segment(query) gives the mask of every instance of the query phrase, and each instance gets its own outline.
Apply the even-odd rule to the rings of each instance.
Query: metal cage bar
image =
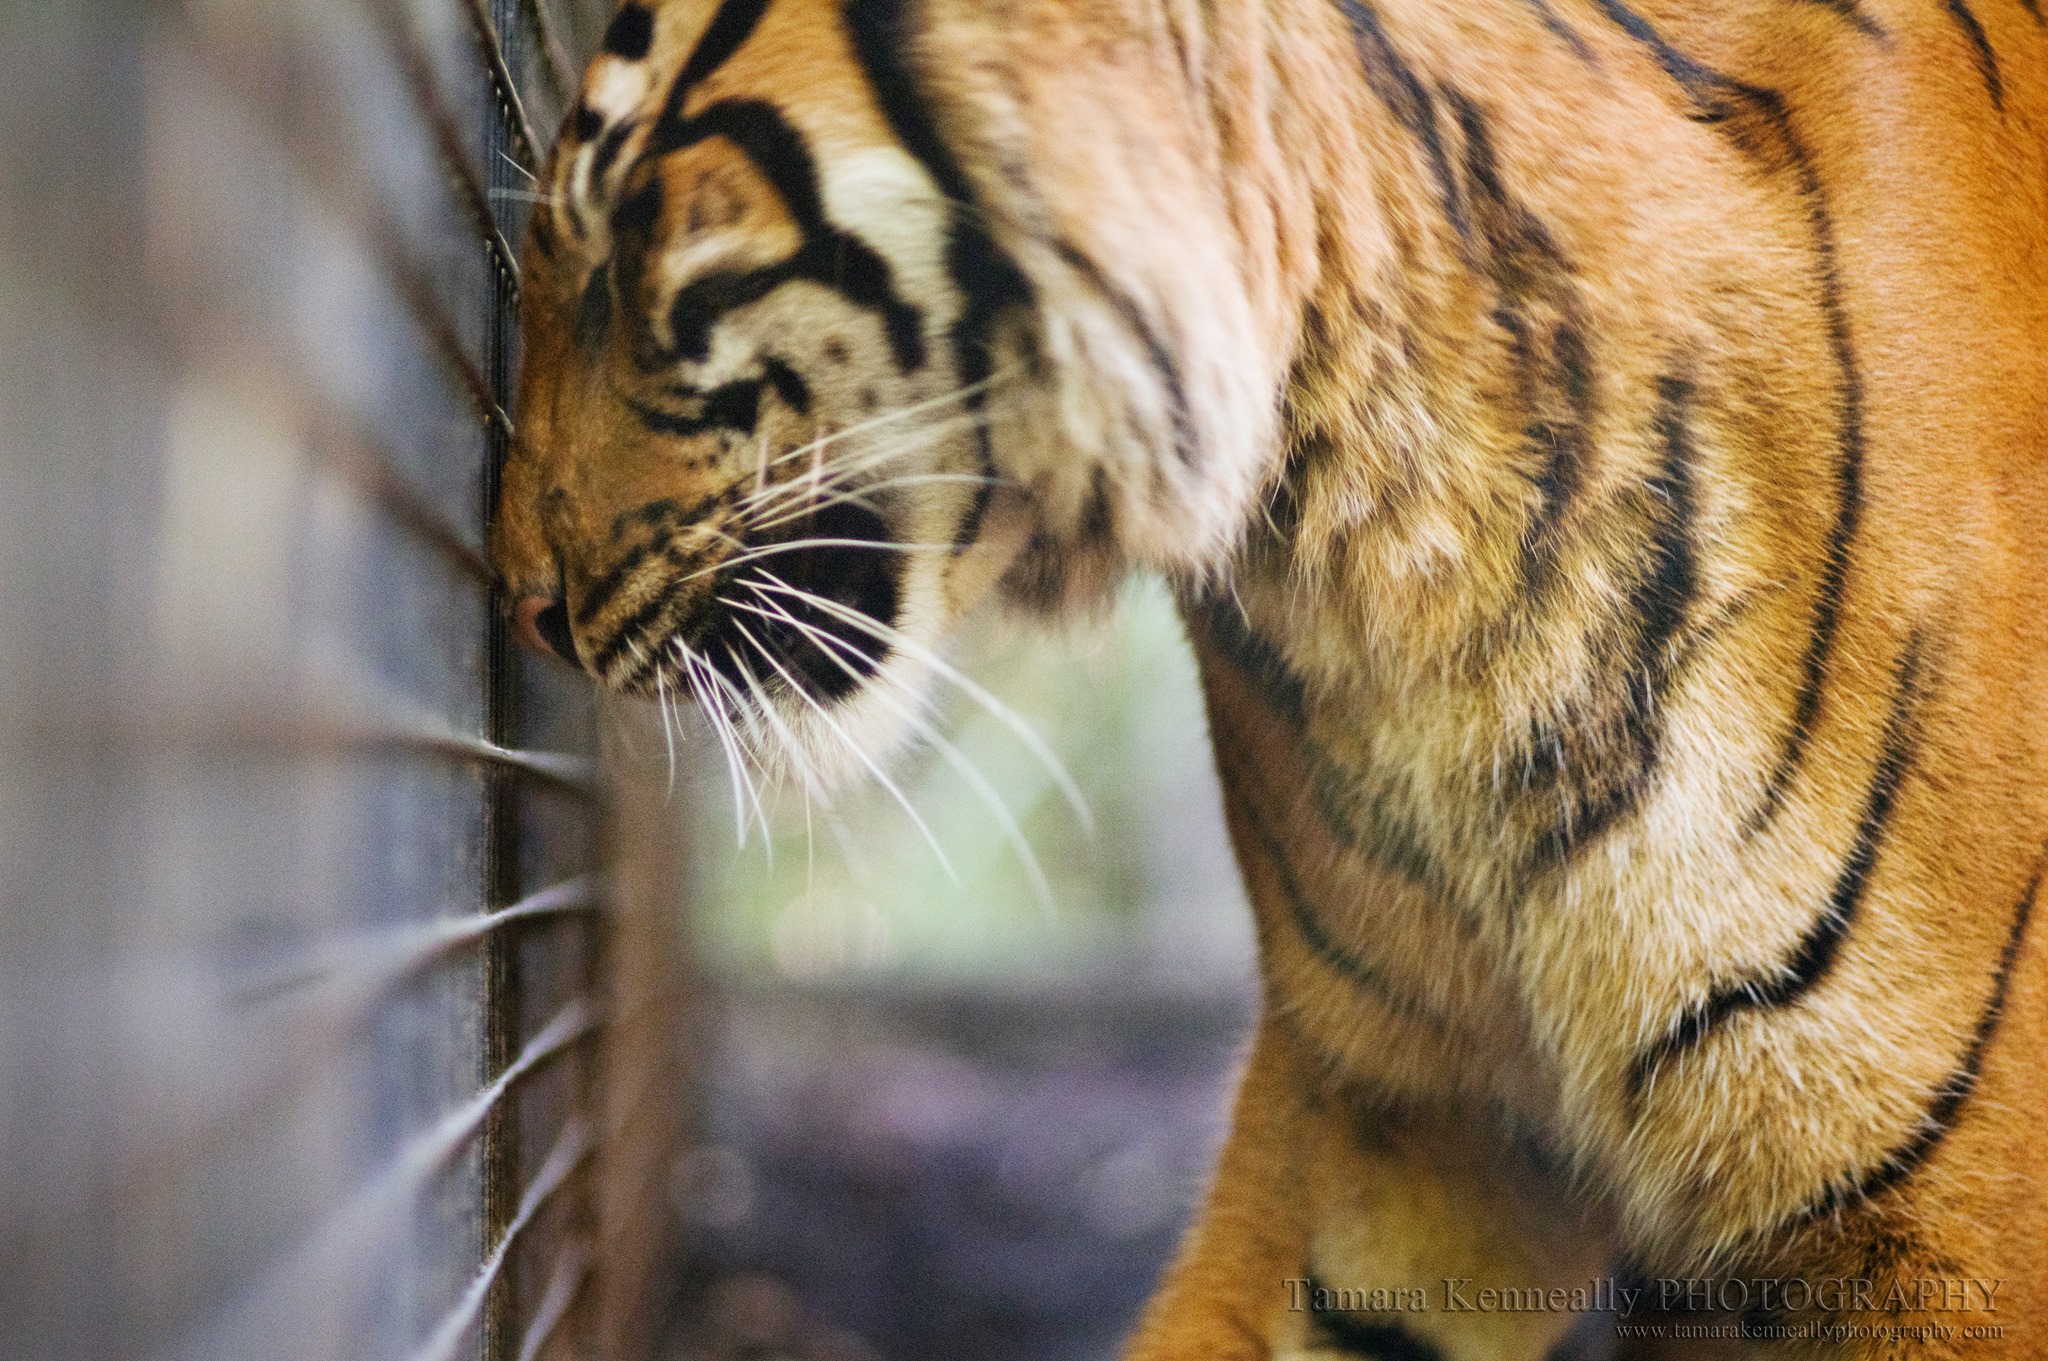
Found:
[[[263,0],[250,4],[54,0],[0,16],[0,103],[29,134],[0,155],[0,370],[10,395],[0,412],[0,570],[11,583],[0,618],[0,1190],[0,1357],[421,1358],[633,1357],[650,1345],[665,1224],[659,1191],[678,1117],[644,1095],[679,1082],[672,941],[642,906],[666,903],[661,829],[640,816],[619,821],[595,754],[597,721],[581,685],[510,648],[484,556],[498,467],[512,439],[521,198],[542,152],[531,118],[572,98],[571,47],[593,40],[604,0]]]

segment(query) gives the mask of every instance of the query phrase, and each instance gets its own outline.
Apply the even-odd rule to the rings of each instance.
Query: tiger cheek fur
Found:
[[[1536,1360],[1569,1320],[1446,1309],[1442,1282],[1550,1292],[1613,1261],[1650,1274],[2000,1280],[2000,1325],[2048,1337],[2048,1209],[2025,1152],[2048,1096],[2048,994],[2030,932],[2048,822],[2048,168],[2048,21],[2031,1],[1679,0],[677,0],[621,8],[550,165],[527,250],[520,440],[504,472],[495,557],[537,639],[621,690],[681,694],[768,733],[807,783],[853,775],[901,736],[953,624],[989,594],[1054,614],[1083,608],[1134,567],[1173,581],[1200,661],[1232,836],[1257,916],[1267,1005],[1208,1204],[1131,1347],[1139,1361],[1319,1354]],[[1924,1302],[1886,1319],[1750,1312],[1750,1337],[1858,1356],[1955,1354]]]

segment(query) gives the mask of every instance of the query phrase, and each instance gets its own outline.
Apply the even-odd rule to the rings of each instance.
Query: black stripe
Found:
[[[1945,0],[1945,8],[1974,48],[1975,58],[1988,93],[1995,108],[2003,112],[2003,88],[1997,58],[1983,27],[1969,7],[1966,0]]]
[[[650,329],[645,336],[645,344],[636,348],[636,361],[644,370],[653,371],[670,367],[678,358],[701,363],[709,358],[712,329],[724,316],[760,300],[794,278],[804,277],[806,273],[798,264],[806,249],[800,246],[798,254],[780,264],[743,273],[721,271],[698,277],[677,291],[669,307],[669,341],[664,346]]]
[[[1882,41],[1888,41],[1890,35],[1886,29],[1862,10],[1857,0],[1799,0],[1806,3],[1828,10],[1852,25],[1865,36]]]
[[[674,498],[659,498],[619,513],[614,518],[610,533],[615,541],[633,527],[641,526],[659,530],[670,530],[687,527],[706,514],[718,504],[732,496],[738,487],[734,484],[720,491],[707,494],[685,511]]]
[[[1582,483],[1591,441],[1590,430],[1594,415],[1590,352],[1577,325],[1568,320],[1552,332],[1549,356],[1522,353],[1529,390],[1538,384],[1537,365],[1546,357],[1549,362],[1541,371],[1541,382],[1564,395],[1569,422],[1552,422],[1539,417],[1525,428],[1525,437],[1547,454],[1539,477],[1540,509],[1526,540],[1531,554],[1550,547],[1549,559],[1555,560],[1554,544],[1564,512]],[[1530,336],[1517,337],[1519,343],[1527,347]]]
[[[614,236],[645,236],[652,233],[660,218],[664,202],[664,188],[660,178],[650,178],[646,183],[620,201],[611,212],[610,225]],[[633,278],[637,279],[638,258],[629,256],[627,261],[613,261],[615,273],[624,265],[634,265]],[[631,292],[622,279],[622,292]]]
[[[905,21],[902,0],[848,0],[844,18],[858,59],[893,134],[934,180],[941,193],[959,209],[974,210],[974,188],[943,138],[922,99],[908,53],[915,39]]]
[[[1591,702],[1571,705],[1558,723],[1538,723],[1530,734],[1523,786],[1553,800],[1558,814],[1537,849],[1549,860],[1560,863],[1637,808],[1652,785],[1664,735],[1666,702],[1684,659],[1680,649],[1698,587],[1698,566],[1692,538],[1695,514],[1690,417],[1694,386],[1686,378],[1668,375],[1659,379],[1655,426],[1663,454],[1660,470],[1644,484],[1641,497],[1643,517],[1654,527],[1624,614],[1633,631],[1629,644],[1612,649],[1611,677]]]
[[[774,355],[765,355],[762,360],[765,381],[769,387],[785,405],[798,415],[807,415],[811,407],[812,395],[809,385],[789,363]]]
[[[1527,0],[1547,29],[1566,43],[1583,62],[1597,65],[1597,56],[1584,38],[1558,15],[1549,0]]]
[[[527,243],[533,253],[540,258],[550,260],[558,256],[559,244],[554,218],[557,211],[552,205],[545,205],[533,213],[528,226]]]
[[[1924,688],[1921,678],[1922,640],[1916,632],[1900,658],[1898,679],[1877,762],[1851,846],[1821,913],[1801,939],[1793,954],[1764,978],[1752,978],[1717,989],[1674,1022],[1669,1032],[1638,1055],[1628,1075],[1629,1096],[1637,1099],[1663,1062],[1696,1049],[1716,1027],[1741,1011],[1789,1006],[1825,979],[1862,904],[1902,784],[1915,756],[1918,738],[1916,716]]]
[[[654,551],[654,546],[647,543],[640,543],[627,550],[604,575],[592,584],[579,603],[576,613],[576,623],[587,626],[624,585],[627,580]]]
[[[600,44],[604,51],[630,61],[643,59],[651,48],[655,25],[654,16],[643,3],[629,2],[621,7],[607,26]]]
[[[925,361],[921,311],[896,295],[890,265],[863,241],[837,228],[826,217],[815,162],[803,137],[773,105],[757,100],[720,100],[685,122],[661,127],[654,140],[655,152],[684,148],[712,137],[723,137],[742,150],[773,185],[805,237],[805,247],[785,267],[795,275],[836,289],[856,304],[881,314],[899,370],[908,373],[921,368]]]
[[[920,94],[909,55],[912,38],[900,0],[850,0],[843,13],[851,43],[884,116],[904,149],[920,163],[949,203],[951,214],[946,255],[948,274],[965,301],[949,335],[957,380],[970,389],[985,381],[993,370],[994,326],[1003,312],[1032,305],[1035,292],[1019,267],[989,236],[981,223],[977,197],[971,183],[941,135]],[[990,433],[980,418],[986,407],[986,392],[976,389],[962,403],[975,425],[981,482],[955,536],[954,549],[962,552],[975,541],[994,492],[995,470]]]
[[[1053,243],[1056,252],[1117,313],[1124,326],[1136,336],[1147,353],[1148,362],[1166,391],[1176,456],[1183,465],[1193,464],[1198,445],[1177,361],[1144,312],[1129,295],[1110,282],[1094,260],[1064,238]]]
[[[1698,118],[1718,124],[1741,151],[1770,168],[1782,164],[1791,170],[1807,211],[1821,289],[1820,303],[1831,351],[1840,375],[1839,447],[1837,513],[1826,544],[1791,722],[1756,807],[1745,821],[1744,833],[1751,838],[1766,829],[1781,811],[1791,779],[1801,768],[1813,731],[1838,630],[1852,545],[1862,514],[1863,392],[1840,281],[1832,217],[1815,165],[1791,124],[1783,99],[1776,91],[1739,82],[1705,66],[1669,45],[1650,24],[1618,0],[1595,0],[1609,19],[1648,49],[1695,103]],[[1763,140],[1737,116],[1745,110],[1762,126]]]
[[[611,129],[596,146],[588,179],[593,193],[602,193],[604,179],[638,125],[636,120],[628,118]]]
[[[587,350],[596,348],[603,340],[613,315],[610,266],[608,262],[600,264],[593,270],[580,299],[574,331],[578,344]]]
[[[1306,687],[1273,643],[1253,630],[1239,608],[1228,599],[1216,598],[1186,612],[1190,625],[1201,629],[1203,639],[1235,669],[1253,682],[1265,705],[1297,729],[1305,723],[1307,715]]]
[[[1655,424],[1664,453],[1663,467],[1648,487],[1651,497],[1666,507],[1652,549],[1651,567],[1632,594],[1631,611],[1641,622],[1634,673],[1641,677],[1661,669],[1670,658],[1698,585],[1698,567],[1690,536],[1695,513],[1691,465],[1693,457],[1689,417],[1694,393],[1693,384],[1686,378],[1666,374],[1658,380],[1658,404]]]
[[[782,263],[742,274],[718,273],[696,280],[680,290],[670,308],[671,346],[648,345],[635,357],[647,369],[665,366],[678,356],[700,362],[708,356],[710,329],[727,313],[763,297],[791,279],[804,279],[830,288],[881,319],[896,365],[906,374],[924,367],[923,311],[897,294],[890,264],[864,242],[828,221],[820,192],[816,164],[803,137],[771,104],[756,100],[722,100],[685,120],[671,121],[665,115],[645,154],[654,157],[721,136],[739,149],[773,186],[805,239],[798,251]],[[653,180],[613,215],[622,258],[645,253],[647,234],[659,210],[658,180]],[[652,194],[652,209],[636,207],[633,219],[621,221],[629,206]]]
[[[664,106],[662,121],[666,123],[680,122],[683,105],[690,91],[729,60],[753,33],[768,7],[768,0],[725,0],[713,17],[672,85]]]
[[[1445,1361],[1444,1353],[1435,1343],[1419,1336],[1396,1321],[1360,1318],[1348,1311],[1317,1306],[1316,1300],[1335,1297],[1318,1279],[1310,1277],[1308,1284],[1312,1323],[1317,1336],[1311,1343],[1318,1350],[1332,1350],[1373,1361]]]
[[[664,120],[652,139],[648,155],[660,155],[694,145],[713,137],[723,137],[742,150],[770,182],[805,236],[827,235],[835,228],[828,222],[820,191],[815,161],[802,134],[797,131],[774,105],[759,99],[728,99],[715,102],[690,119]]]
[[[620,656],[673,605],[684,589],[681,580],[671,580],[620,625],[607,643],[597,650],[590,663],[592,673],[602,678]],[[632,680],[655,663],[657,659],[641,658]]]
[[[1838,1185],[1829,1189],[1798,1217],[1806,1222],[1827,1218],[1846,1206],[1876,1197],[1905,1181],[1931,1156],[1959,1120],[1963,1107],[1976,1092],[1986,1051],[1997,1032],[2005,1010],[2011,981],[2048,865],[2048,850],[2044,850],[2018,903],[1995,973],[1991,995],[1958,1066],[1938,1087],[1916,1134],[1850,1189]]]
[[[1618,0],[1595,0],[1608,18],[1632,38],[1650,49],[1669,76],[1685,87],[1697,99],[1702,90],[1713,91],[1734,83],[1671,46],[1650,23]]]
[[[2038,0],[2021,0],[2021,4],[2038,25],[2048,26],[2048,15],[2044,15]]]
[[[757,428],[764,382],[757,379],[748,379],[722,385],[702,394],[700,412],[693,416],[684,416],[664,411],[628,397],[625,404],[650,432],[676,437],[690,437],[717,430],[749,435]]]
[[[1428,845],[1419,826],[1393,806],[1385,789],[1368,789],[1360,775],[1345,768],[1303,732],[1302,741],[1310,766],[1307,792],[1325,826],[1344,847],[1409,880],[1458,913],[1461,921],[1469,921],[1475,914],[1462,900],[1461,894]]]
[[[650,555],[666,550],[666,533],[678,527],[696,524],[736,493],[737,484],[705,496],[686,509],[670,498],[661,498],[615,516],[610,535],[615,542],[637,525],[657,531],[660,535],[655,541],[639,543],[628,549],[606,573],[586,588],[574,614],[577,625],[588,626]]]
[[[1188,624],[1228,665],[1250,679],[1265,705],[1295,731],[1309,767],[1306,791],[1326,829],[1344,848],[1408,879],[1454,909],[1462,922],[1473,915],[1463,906],[1450,877],[1429,848],[1421,829],[1391,806],[1383,795],[1367,790],[1361,777],[1338,762],[1307,732],[1307,688],[1271,641],[1254,631],[1234,603],[1219,598],[1190,608],[1186,613]]]
[[[1537,508],[1523,535],[1524,616],[1535,617],[1542,596],[1554,582],[1560,525],[1590,460],[1594,387],[1573,270],[1543,223],[1508,191],[1501,177],[1487,124],[1477,104],[1454,88],[1442,95],[1452,107],[1463,139],[1470,216],[1484,255],[1482,265],[1499,299],[1492,318],[1508,335],[1517,402],[1539,495]]]
[[[1470,227],[1437,121],[1433,102],[1427,88],[1394,48],[1375,9],[1365,0],[1336,0],[1352,31],[1370,89],[1402,126],[1420,143],[1440,192],[1445,216],[1462,240],[1470,239]]]
[[[1255,798],[1239,798],[1245,821],[1271,866],[1299,935],[1312,953],[1331,970],[1398,1017],[1440,1032],[1446,1028],[1443,1017],[1389,979],[1369,960],[1347,948],[1327,931],[1316,908],[1307,898],[1284,849],[1260,813]]]
[[[1098,463],[1093,470],[1090,493],[1084,504],[1078,523],[1078,537],[1085,543],[1103,544],[1112,541],[1114,533],[1114,509],[1108,486],[1108,468]]]
[[[696,279],[678,291],[669,308],[670,343],[650,344],[636,349],[636,362],[651,372],[667,366],[679,357],[701,363],[709,357],[712,328],[731,312],[762,299],[791,280],[819,283],[880,318],[891,355],[901,373],[914,373],[926,363],[922,310],[895,294],[892,269],[880,255],[847,234],[837,233],[807,241],[795,254],[778,264],[743,273],[718,272]]]

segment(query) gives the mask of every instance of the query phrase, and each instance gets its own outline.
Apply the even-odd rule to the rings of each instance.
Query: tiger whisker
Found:
[[[950,882],[957,886],[960,882],[957,872],[929,827],[899,786],[861,745],[854,741],[844,728],[789,672],[770,650],[755,637],[745,624],[735,620],[733,626],[748,643],[781,675],[784,680],[896,801],[924,837]]]
[[[776,733],[785,759],[794,768],[807,796],[814,790],[828,813],[828,825],[850,845],[851,839],[837,819],[829,815],[829,799],[825,796],[824,786],[804,752],[802,744],[779,715],[752,667],[729,646],[726,654],[755,697],[757,710]],[[761,646],[750,638],[757,650]]]
[[[538,193],[533,191],[509,187],[495,187],[487,191],[490,198],[503,199],[553,206],[559,202],[558,194]]]
[[[1056,911],[1050,884],[1017,821],[988,780],[931,719],[929,703],[899,703],[896,697],[876,686],[871,692],[910,727],[916,736],[928,742],[968,782],[994,818],[1002,835],[1018,858],[1041,906],[1049,913]],[[800,620],[766,596],[760,586],[751,584],[747,587],[769,604],[770,610],[727,598],[726,605],[794,626],[856,682],[866,679],[842,654],[854,652],[847,642]]]
[[[741,756],[736,750],[732,734],[721,713],[717,712],[693,664],[693,658],[679,642],[674,644],[689,684],[721,750],[726,766],[733,799],[737,848],[744,851],[747,824],[740,783]]]
[[[1096,822],[1083,795],[1066,768],[1028,721],[975,681],[903,631],[845,605],[793,586],[765,569],[758,574],[767,590],[781,592],[843,620],[926,666],[959,689],[1017,737],[1046,770],[1084,830],[1093,836]]]
[[[884,413],[822,435],[790,449],[768,461],[767,467],[771,469],[792,461],[813,457],[818,451],[853,437],[870,433],[880,428],[913,419],[949,405],[958,403],[986,390],[1008,377],[1011,371],[1006,369],[978,382],[954,389],[945,394]],[[986,418],[978,415],[962,419],[968,428]],[[827,468],[835,466],[832,460],[826,460],[819,466]],[[771,489],[785,483],[771,483]]]
[[[748,713],[758,712],[768,723],[786,758],[794,765],[799,755],[793,737],[776,717],[750,668],[727,647],[727,657],[756,695],[756,705],[746,706]],[[756,795],[756,808],[761,820],[764,847],[772,865],[773,833]],[[724,681],[707,659],[700,662],[707,674]],[[767,737],[759,735],[757,744],[764,749],[769,745]],[[799,768],[799,775],[808,783],[810,777],[808,770]],[[726,681],[725,687],[737,697],[739,691]]]
[[[943,416],[908,430],[893,432],[881,443],[842,451],[828,458],[814,460],[808,468],[780,474],[766,486],[736,501],[735,508],[744,514],[818,484],[842,481],[922,451],[949,437],[980,427],[987,419],[980,415]]]
[[[536,184],[540,182],[537,175],[501,149],[497,154],[503,160],[516,172],[525,177],[528,181]]]
[[[920,428],[915,435],[880,449],[860,450],[835,459],[818,461],[805,471],[762,485],[735,503],[735,512],[743,517],[757,514],[783,500],[802,495],[811,488],[843,480],[921,451],[960,431],[975,428],[984,418],[977,416],[948,419],[941,423]]]
[[[934,428],[922,423],[932,417],[951,424],[940,428],[969,428],[987,418],[977,413],[945,415],[942,409],[957,404],[976,393],[977,388],[956,389],[954,393],[823,433],[810,440],[792,447],[770,460],[770,468],[805,459],[815,459],[820,452],[859,436],[868,436],[884,428],[910,423],[910,430],[919,431]],[[866,457],[857,450],[853,455],[838,454],[820,461],[820,467],[834,467],[837,460],[849,457]]]
[[[739,802],[739,785],[743,785],[761,827],[764,845],[772,863],[772,832],[758,788],[746,761],[746,748],[759,745],[759,735],[750,737],[744,748],[724,702],[719,699],[720,690],[730,696],[733,709],[753,729],[753,721],[742,696],[710,663],[679,640],[672,640],[673,647],[689,669],[700,706],[727,752],[729,769],[735,780],[735,812],[740,849],[744,849],[746,823],[744,811]]]
[[[775,555],[821,547],[846,547],[899,552],[928,552],[949,551],[950,545],[887,542],[863,539],[837,538],[803,538],[755,547],[744,552],[698,569],[673,580],[672,585],[678,587],[701,578],[739,567]]]
[[[665,679],[665,672],[658,666],[655,671],[656,699],[662,722],[667,760],[667,781],[665,798],[673,799],[676,774],[676,754],[673,721]]]
[[[807,876],[815,877],[814,813],[824,821],[848,865],[866,877],[863,858],[844,820],[832,810],[830,797],[794,736],[777,717],[769,700],[755,685],[757,704],[750,705],[734,685],[715,669],[708,660],[678,641],[677,645],[729,701],[731,707],[748,726],[750,746],[766,746],[770,736],[774,736],[797,771],[805,803],[807,847]],[[749,776],[748,787],[766,841],[773,837],[762,803]],[[753,671],[728,648],[734,666],[752,681]],[[756,717],[757,712],[775,727],[773,732],[765,733]]]
[[[763,532],[803,519],[835,505],[848,504],[871,510],[877,509],[867,498],[882,492],[902,487],[939,484],[1001,485],[1002,479],[975,474],[930,473],[926,474],[905,474],[898,477],[829,491],[821,485],[812,499],[770,518],[749,524],[748,528],[755,532]]]

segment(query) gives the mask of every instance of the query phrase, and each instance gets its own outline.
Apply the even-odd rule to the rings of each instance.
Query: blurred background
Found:
[[[1042,736],[1044,752],[962,686],[941,697],[940,744],[827,810],[736,797],[716,744],[637,709],[602,707],[574,675],[508,647],[482,558],[498,461],[515,431],[517,244],[537,167],[607,17],[603,0],[39,0],[0,9],[0,660],[0,1358],[289,1358],[1108,1357],[1171,1248],[1212,1156],[1251,1002],[1249,929],[1223,838],[1191,665],[1168,601],[1140,582],[1104,618],[1055,638],[995,617],[961,640],[955,661]]]

